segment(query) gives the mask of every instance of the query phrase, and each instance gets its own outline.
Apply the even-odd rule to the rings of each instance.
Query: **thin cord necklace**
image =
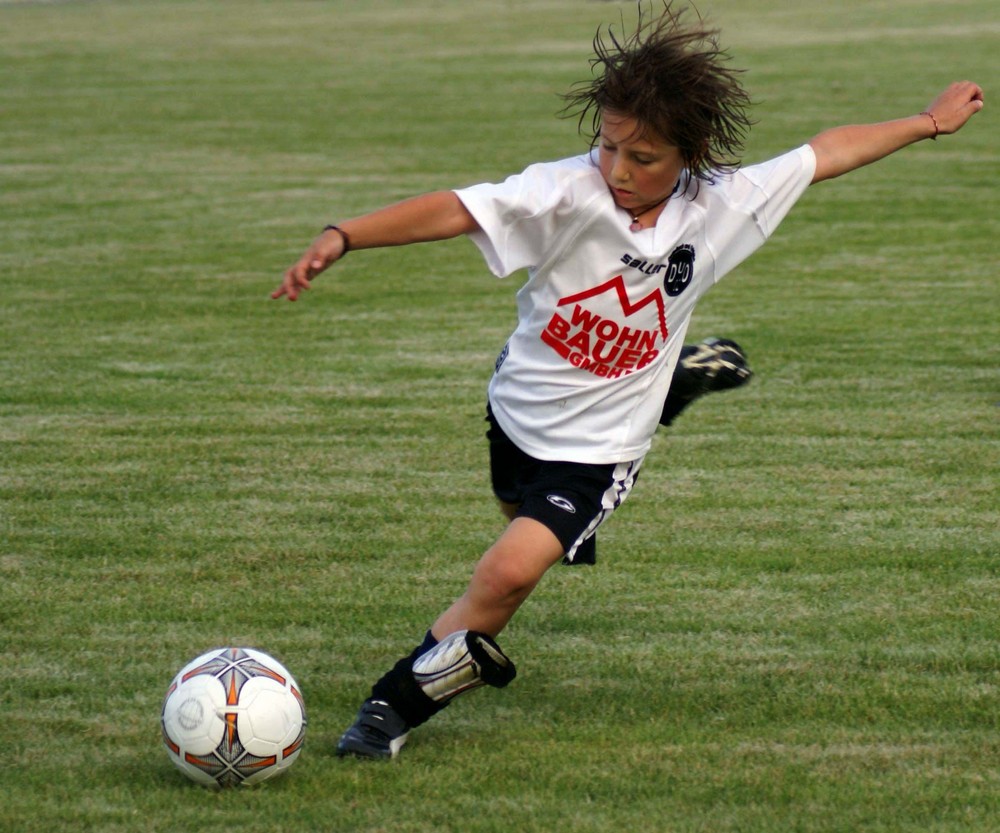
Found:
[[[643,228],[640,222],[641,217],[664,203],[677,192],[680,184],[679,181],[667,196],[656,202],[643,207],[636,211],[626,209],[632,221],[629,227],[630,231],[637,232]]]
[[[659,201],[644,207],[637,211],[626,209],[630,216],[632,221],[629,227],[630,231],[635,232],[641,231],[643,227],[639,219],[644,215],[666,202],[670,195]]]

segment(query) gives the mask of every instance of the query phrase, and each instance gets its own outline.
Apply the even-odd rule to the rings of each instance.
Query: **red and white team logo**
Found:
[[[614,378],[629,374],[650,364],[659,355],[661,343],[666,341],[668,334],[663,296],[659,289],[633,303],[628,296],[623,275],[619,275],[596,287],[562,299],[558,303],[559,311],[555,312],[541,336],[542,341],[573,365],[601,377]],[[621,317],[597,314],[586,302],[606,293],[615,293],[622,313]],[[656,329],[648,329],[650,306],[655,307]],[[636,324],[626,323],[631,318]]]

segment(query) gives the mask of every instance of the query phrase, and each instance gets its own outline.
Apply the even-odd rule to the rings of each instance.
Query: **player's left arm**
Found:
[[[879,160],[910,144],[925,139],[956,132],[976,113],[984,106],[982,89],[972,81],[951,83],[920,115],[874,124],[841,126],[824,131],[809,142],[816,156],[817,163],[813,183],[836,177]]]

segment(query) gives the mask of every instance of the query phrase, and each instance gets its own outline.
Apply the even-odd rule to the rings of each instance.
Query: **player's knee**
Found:
[[[537,571],[515,558],[494,558],[485,560],[477,571],[477,580],[484,593],[493,599],[498,604],[518,604],[526,598],[537,583],[540,577]]]
[[[515,606],[527,597],[544,574],[563,555],[563,548],[558,538],[542,524],[530,519],[516,518],[501,537],[483,556],[476,568],[471,589],[474,597],[486,604],[506,606]]]

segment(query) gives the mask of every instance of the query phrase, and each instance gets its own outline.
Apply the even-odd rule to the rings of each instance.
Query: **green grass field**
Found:
[[[918,113],[946,83],[969,76],[987,87],[987,108],[958,136],[918,144],[873,168],[811,190],[771,242],[702,302],[690,334],[733,336],[748,349],[758,376],[748,388],[699,403],[656,442],[635,495],[602,534],[598,568],[553,571],[501,639],[521,671],[513,687],[470,695],[414,734],[401,759],[386,766],[336,760],[332,748],[371,683],[463,588],[473,562],[502,528],[489,491],[481,409],[493,359],[513,325],[516,279],[493,281],[469,241],[353,254],[296,305],[267,300],[280,275],[324,224],[424,190],[488,181],[582,148],[573,123],[557,119],[558,94],[584,75],[595,26],[635,14],[632,4],[576,0],[330,0],[154,0],[33,3],[0,0],[0,732],[0,831],[274,831],[743,833],[1000,831],[1000,324],[997,287],[1000,157],[992,86],[1000,73],[996,0],[706,1],[758,104],[749,162],[802,143],[825,126]],[[222,643],[256,645],[285,661],[304,688],[311,723],[305,751],[288,776],[257,789],[214,794],[189,784],[169,763],[157,727],[162,694],[174,671],[200,652]]]

